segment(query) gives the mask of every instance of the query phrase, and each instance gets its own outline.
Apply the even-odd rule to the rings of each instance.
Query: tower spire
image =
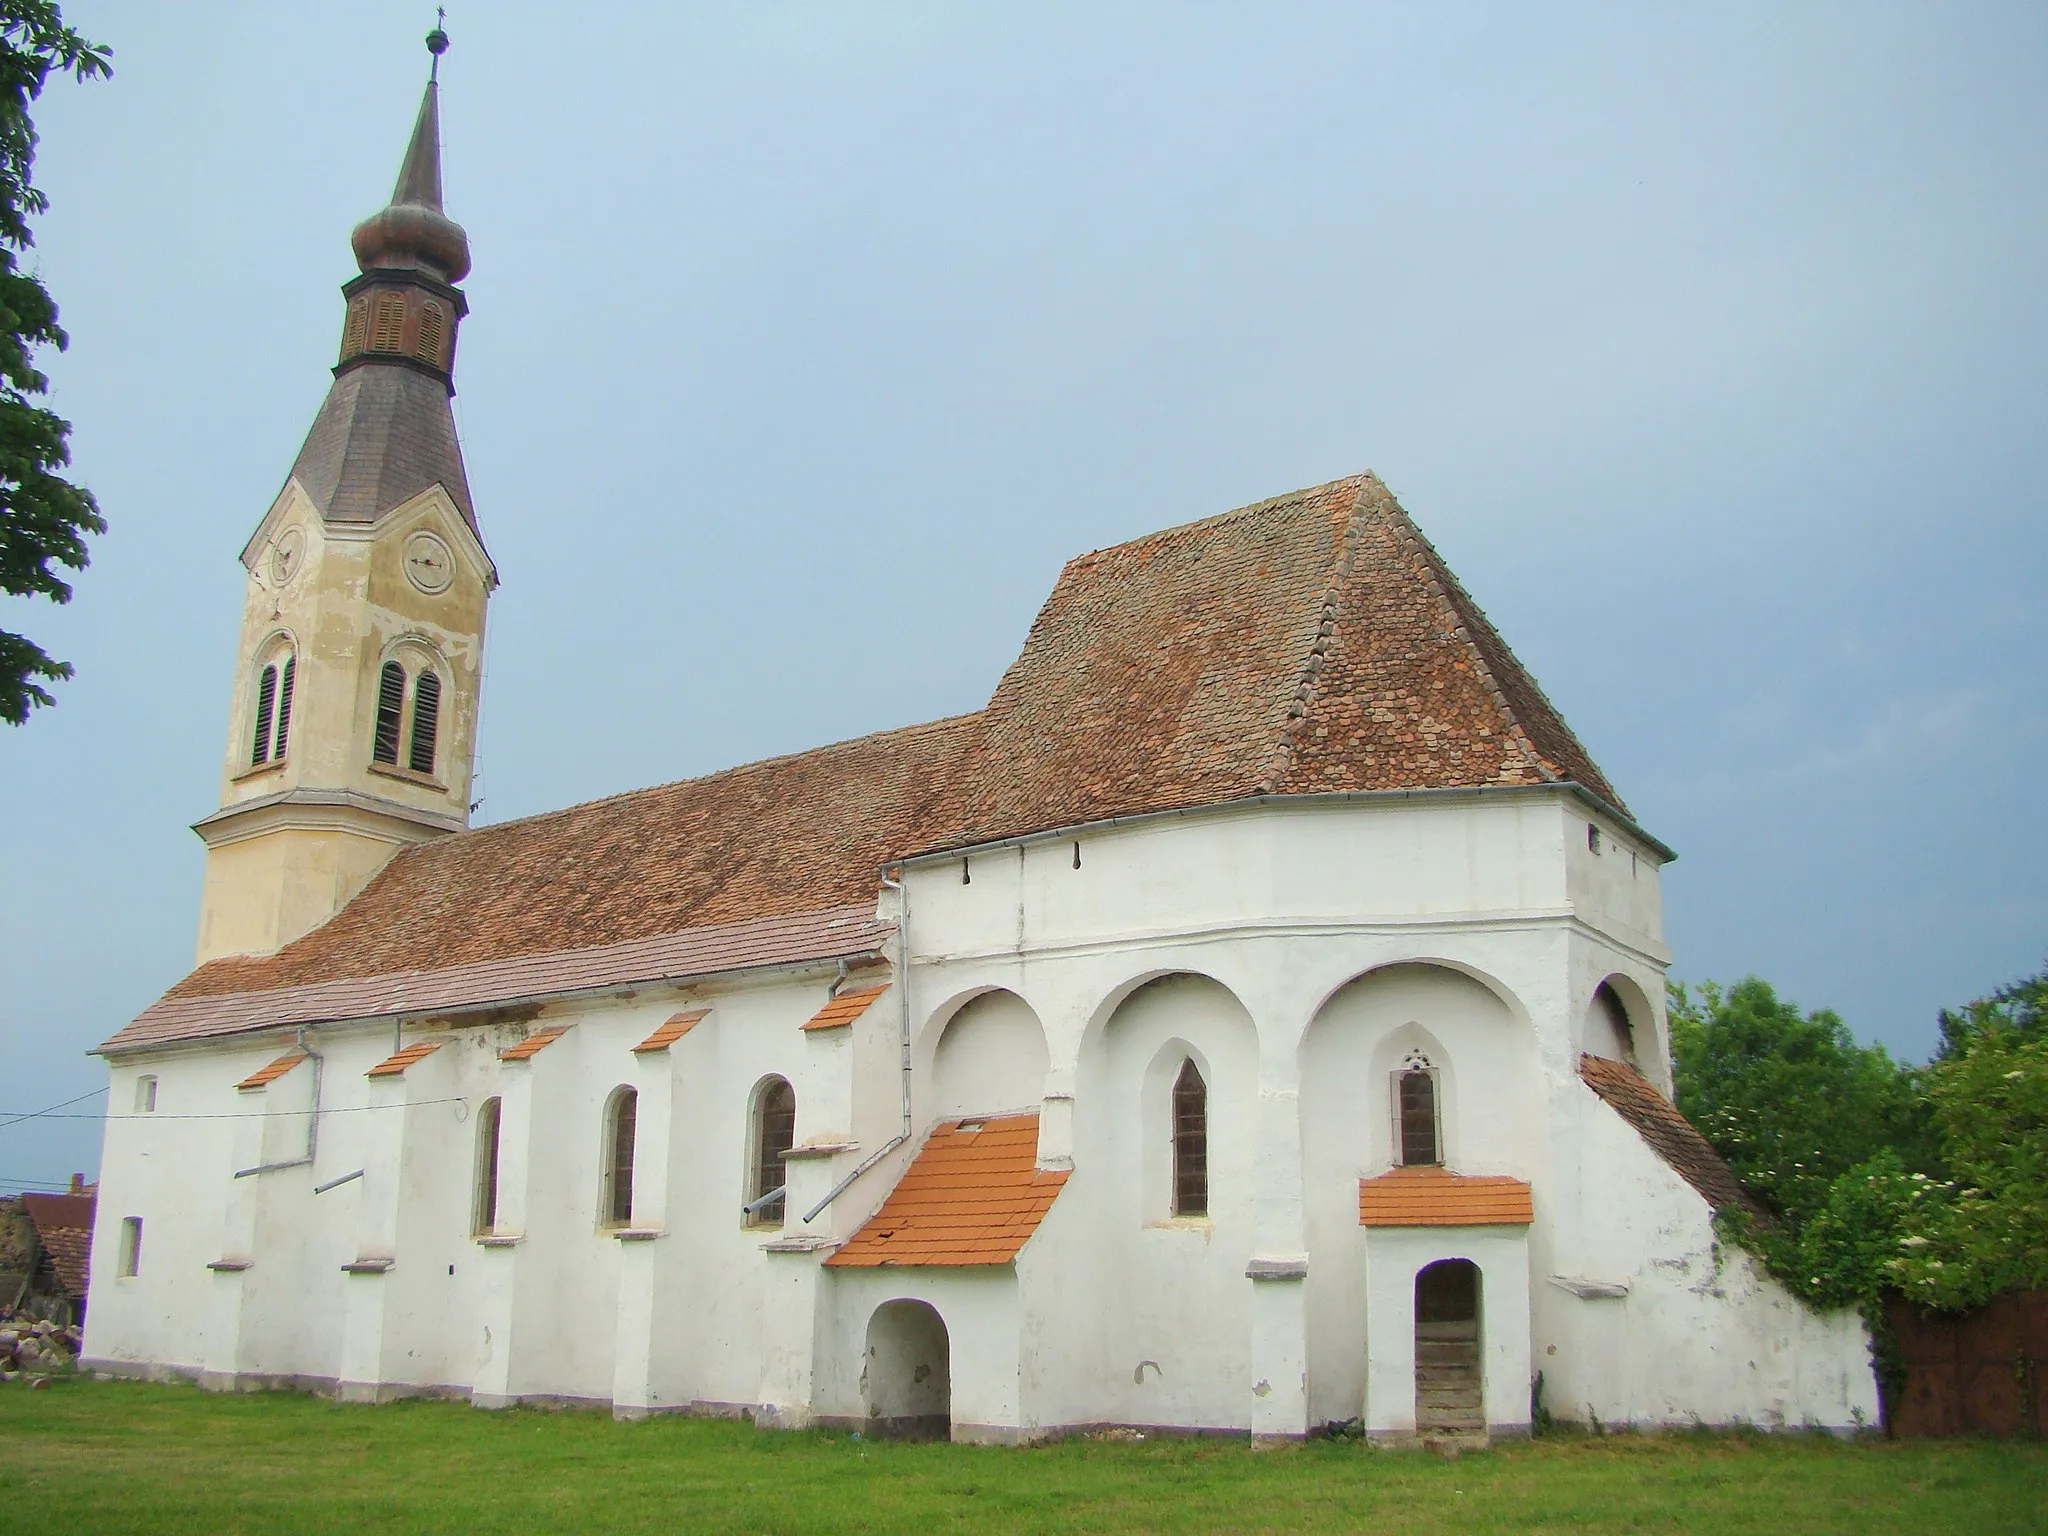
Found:
[[[450,44],[439,24],[426,38],[433,63],[389,205],[357,226],[351,240],[361,271],[415,268],[449,283],[459,282],[471,270],[466,232],[443,212],[438,99],[438,63]]]

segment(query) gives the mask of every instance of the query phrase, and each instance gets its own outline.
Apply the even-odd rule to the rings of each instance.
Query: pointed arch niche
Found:
[[[1334,992],[1316,1013],[1300,1047],[1304,1195],[1309,1261],[1305,1293],[1311,1423],[1360,1415],[1367,1381],[1365,1238],[1359,1223],[1359,1181],[1412,1161],[1435,1161],[1457,1172],[1528,1174],[1545,1110],[1533,1039],[1524,1010],[1510,1004],[1504,987],[1442,963],[1404,962],[1368,971]],[[1423,1124],[1425,1106],[1434,1125]]]

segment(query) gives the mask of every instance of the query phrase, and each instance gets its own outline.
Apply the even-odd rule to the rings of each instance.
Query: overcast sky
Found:
[[[1382,474],[1541,681],[1648,829],[1680,850],[1664,886],[1678,977],[1762,976],[1910,1058],[1928,1053],[1936,1011],[2039,968],[2048,949],[2040,780],[2048,743],[2043,485],[2048,482],[2048,10],[2038,5],[1422,5],[614,3],[589,11],[494,2],[455,7],[443,76],[447,200],[475,251],[456,399],[480,521],[505,583],[491,605],[479,818],[496,821],[982,704],[1068,556],[1369,466]],[[353,225],[387,198],[425,73],[423,4],[188,6],[70,0],[69,19],[117,50],[111,83],[53,83],[41,104],[39,262],[74,342],[50,367],[77,461],[111,522],[68,610],[5,602],[0,619],[78,665],[58,707],[0,735],[0,1111],[27,1112],[102,1084],[89,1051],[190,965],[203,851],[187,825],[215,807],[244,576],[234,557],[274,497],[330,380]],[[96,1167],[98,1126],[53,1118],[0,1130],[0,1187]]]

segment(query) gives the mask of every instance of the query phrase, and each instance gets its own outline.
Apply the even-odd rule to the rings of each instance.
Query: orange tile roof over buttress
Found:
[[[676,1013],[672,1016],[644,1040],[633,1048],[634,1053],[652,1053],[666,1050],[706,1017],[712,1011],[706,1007]]]
[[[1364,1226],[1430,1226],[1529,1225],[1534,1219],[1530,1184],[1510,1177],[1460,1175],[1438,1166],[1408,1166],[1360,1182],[1360,1223]]]
[[[831,998],[824,1007],[801,1027],[805,1031],[827,1030],[849,1026],[865,1012],[872,1003],[888,989],[888,983],[843,992]]]
[[[286,1074],[301,1062],[307,1059],[307,1053],[295,1050],[276,1059],[236,1084],[237,1090],[252,1090],[262,1088]]]
[[[1040,1171],[1036,1166],[1040,1116],[1031,1114],[976,1121],[948,1122],[936,1128],[877,1213],[826,1263],[831,1266],[984,1266],[1010,1263],[1034,1233],[1069,1176],[1065,1171]]]
[[[1704,1198],[1714,1210],[1740,1209],[1754,1218],[1768,1220],[1768,1214],[1705,1136],[1635,1068],[1620,1061],[1584,1054],[1580,1057],[1580,1076],[1587,1086],[1636,1131],[1657,1155]]]
[[[438,1050],[444,1042],[435,1041],[417,1043],[404,1047],[370,1069],[365,1075],[369,1077],[392,1076],[402,1075],[408,1067]]]
[[[566,1032],[569,1026],[549,1026],[536,1031],[515,1045],[499,1051],[499,1059],[504,1062],[529,1060]]]

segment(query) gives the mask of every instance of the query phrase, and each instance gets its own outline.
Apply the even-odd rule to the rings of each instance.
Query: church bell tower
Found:
[[[240,555],[247,581],[219,809],[194,825],[208,851],[196,958],[272,952],[328,919],[401,847],[467,827],[487,602],[498,576],[481,538],[451,411],[454,355],[467,300],[457,285],[471,269],[466,233],[442,211],[437,74],[448,37],[438,29],[427,38],[434,63],[390,204],[355,227],[351,243],[360,272],[344,286],[343,334],[332,384],[281,491]]]

